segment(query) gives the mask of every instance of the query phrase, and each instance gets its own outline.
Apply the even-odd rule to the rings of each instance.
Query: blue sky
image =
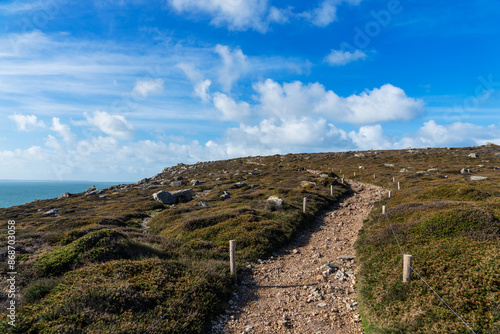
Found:
[[[492,142],[500,144],[500,27],[497,22],[500,4],[492,0],[455,2],[434,0],[322,0],[300,1],[266,0],[90,0],[85,2],[70,0],[22,1],[0,1],[0,179],[20,179],[133,181],[152,176],[171,165],[255,155],[418,147],[472,146]]]

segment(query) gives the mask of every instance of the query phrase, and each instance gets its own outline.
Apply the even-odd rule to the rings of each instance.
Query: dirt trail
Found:
[[[244,275],[239,290],[230,302],[231,308],[213,324],[212,334],[229,333],[363,333],[355,299],[356,263],[353,246],[362,223],[373,207],[373,203],[379,200],[384,190],[375,186],[350,182],[353,191],[336,205],[316,219],[318,223],[312,230],[302,233],[290,246],[266,260],[248,266],[248,274]]]

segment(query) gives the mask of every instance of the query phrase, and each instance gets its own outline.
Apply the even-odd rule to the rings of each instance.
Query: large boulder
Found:
[[[153,199],[163,204],[174,204],[178,202],[179,200],[185,202],[192,200],[193,194],[193,190],[191,189],[187,189],[185,190],[181,190],[172,192],[164,191],[160,191],[153,194]]]

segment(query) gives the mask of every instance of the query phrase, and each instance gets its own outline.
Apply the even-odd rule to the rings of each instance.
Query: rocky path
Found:
[[[356,261],[353,247],[359,230],[372,208],[374,202],[380,199],[384,191],[378,187],[351,182],[352,193],[318,218],[316,227],[302,234],[287,248],[268,259],[248,266],[248,273],[244,275],[239,290],[230,302],[231,308],[213,324],[212,334],[233,333],[363,333],[355,299]]]

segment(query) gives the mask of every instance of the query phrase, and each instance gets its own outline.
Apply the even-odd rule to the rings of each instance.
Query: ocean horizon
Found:
[[[83,192],[94,185],[99,189],[107,188],[111,186],[131,182],[126,182],[122,183],[118,182],[106,182],[84,181],[47,181],[25,180],[0,180],[0,208],[5,208],[24,204],[32,202],[36,200],[41,200],[55,198],[67,192],[74,194]]]

